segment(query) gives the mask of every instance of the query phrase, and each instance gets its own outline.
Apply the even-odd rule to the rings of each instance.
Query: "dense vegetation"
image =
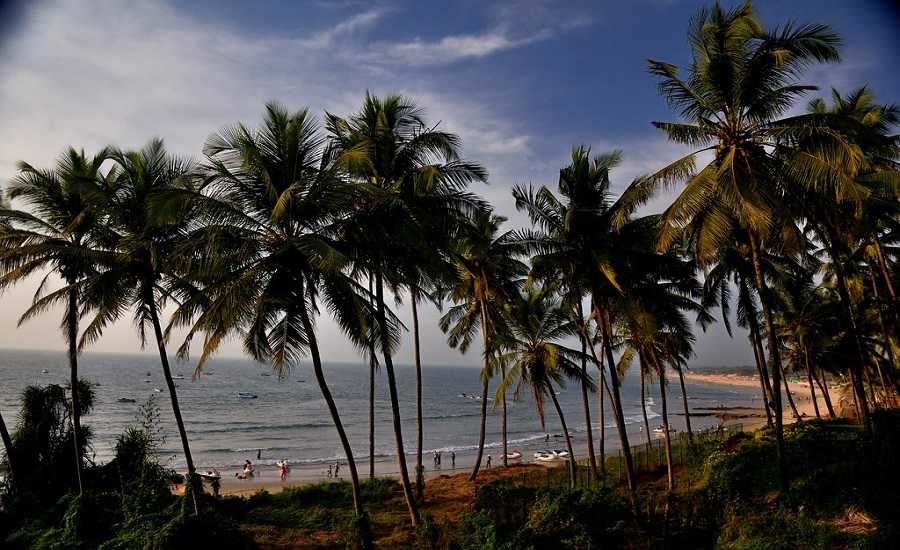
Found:
[[[370,400],[377,363],[386,369],[402,496],[411,529],[436,535],[434,520],[423,514],[421,366],[417,304],[450,302],[440,324],[450,344],[464,352],[478,339],[483,348],[480,448],[470,480],[479,478],[490,377],[502,377],[495,400],[502,408],[505,463],[507,390],[530,389],[541,420],[548,396],[565,429],[565,417],[553,389],[572,380],[581,387],[585,424],[592,426],[589,393],[609,400],[623,451],[624,497],[609,488],[604,440],[588,433],[587,469],[595,487],[576,490],[576,456],[570,441],[570,488],[544,494],[509,488],[511,501],[528,502],[517,523],[487,512],[480,494],[465,535],[484,538],[446,544],[535,545],[551,539],[578,546],[631,544],[645,494],[627,436],[620,393],[623,372],[637,362],[642,381],[659,381],[666,461],[665,500],[679,491],[666,402],[667,376],[679,377],[689,438],[693,437],[683,378],[695,342],[694,323],[708,327],[718,308],[728,331],[731,307],[749,334],[771,432],[707,458],[702,492],[685,495],[689,502],[708,498],[720,516],[699,528],[725,546],[755,545],[763,525],[829,543],[837,540],[817,522],[839,506],[818,492],[840,478],[889,489],[882,477],[893,465],[897,425],[885,411],[900,399],[900,373],[897,311],[900,168],[899,108],[878,102],[866,87],[809,102],[804,113],[799,100],[816,89],[801,80],[809,65],[839,61],[840,38],[823,24],[763,26],[749,2],[731,10],[701,10],[688,28],[692,61],[686,69],[651,59],[649,69],[679,120],[652,124],[693,152],[633,181],[619,197],[610,192],[621,151],[595,155],[585,146],[576,147],[556,186],[515,186],[512,196],[533,227],[511,229],[471,187],[489,178],[484,166],[462,158],[460,138],[427,123],[422,109],[406,97],[366,95],[360,110],[344,118],[327,112],[321,124],[308,110],[292,112],[272,102],[259,129],[237,124],[208,139],[200,162],[175,158],[155,139],[136,152],[111,146],[91,156],[70,148],[50,170],[21,163],[0,207],[0,291],[34,276],[45,276],[22,322],[60,305],[72,381],[68,387],[29,388],[24,397],[22,421],[11,436],[0,417],[6,462],[4,517],[26,524],[11,535],[11,543],[171,547],[200,536],[241,544],[215,517],[247,506],[281,526],[319,516],[328,527],[352,520],[352,541],[367,547],[372,539],[375,481],[363,485],[320,356],[315,323],[319,314],[332,315],[354,347],[369,358]],[[188,335],[175,346],[184,359],[199,340],[198,373],[226,338],[238,337],[248,355],[281,371],[308,359],[343,447],[350,474],[348,517],[301,507],[345,497],[314,488],[240,503],[203,496],[169,366],[169,347],[179,330]],[[123,434],[112,464],[88,466],[83,452],[91,431],[79,421],[92,404],[78,377],[78,356],[124,315],[132,315],[143,344],[152,331],[188,471],[185,501],[167,494],[164,474],[155,470],[148,428]],[[418,415],[415,483],[407,470],[393,359],[403,330],[386,293],[411,305]],[[813,404],[819,389],[828,406],[815,416],[837,417],[827,381],[844,383],[861,431],[835,424],[785,430],[781,388],[789,371],[806,378]],[[679,189],[675,199],[662,213],[645,215],[640,208],[663,187]],[[813,460],[823,441],[847,451],[835,467]],[[845,497],[882,520],[884,505],[863,492]],[[118,464],[129,461],[156,472],[146,478],[126,479]],[[678,538],[676,501],[661,536]],[[37,454],[53,475],[37,480],[29,472]],[[117,520],[92,525],[100,511]],[[872,536],[893,536],[887,523]],[[51,274],[63,285],[48,289]],[[610,516],[601,527],[589,519]]]

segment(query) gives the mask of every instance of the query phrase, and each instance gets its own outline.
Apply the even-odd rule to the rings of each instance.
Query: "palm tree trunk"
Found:
[[[83,495],[83,472],[81,438],[80,409],[78,369],[78,353],[77,348],[78,326],[78,313],[77,306],[78,296],[76,288],[70,288],[68,292],[66,324],[67,329],[68,356],[70,368],[70,381],[72,397],[72,409],[74,456],[79,495]],[[70,285],[75,284],[70,281]]]
[[[762,398],[767,420],[767,426],[771,428],[773,424],[772,414],[770,408],[770,403],[769,396],[767,392],[765,375],[762,366],[762,362],[759,355],[757,346],[753,333],[749,337],[756,365],[758,371]]]
[[[397,459],[401,477],[401,481],[411,520],[412,527],[417,527],[419,523],[419,515],[416,501],[410,484],[405,454],[395,374],[390,350],[391,346],[388,333],[383,292],[383,279],[380,271],[377,271],[375,280],[377,310],[380,327],[382,350],[388,380],[389,394],[392,408],[393,426],[396,444]]]
[[[632,457],[624,420],[624,416],[619,389],[619,383],[611,346],[611,324],[608,311],[604,309],[596,312],[603,326],[602,337],[610,374],[610,382],[614,413],[615,418],[622,448],[621,450],[625,461],[626,479],[633,503],[637,485]],[[594,297],[595,308],[599,308],[598,297]]]
[[[587,345],[598,372],[599,386],[597,391],[598,397],[599,445],[598,443],[599,459],[599,466],[601,475],[605,477],[606,473],[605,462],[605,435],[606,431],[605,420],[605,414],[604,391],[608,391],[604,370],[604,358],[602,350],[599,359],[591,339],[586,339]]]
[[[410,289],[410,296],[412,313],[413,329],[414,355],[416,374],[416,411],[417,433],[416,470],[416,480],[417,496],[420,500],[423,496],[424,486],[423,441],[422,385],[421,362],[419,334],[419,326],[417,310],[417,293],[414,289]]]
[[[549,390],[550,395],[559,418],[566,442],[569,455],[570,488],[574,489],[576,482],[576,464],[577,464],[569,432],[565,420],[563,412],[560,406],[552,385],[550,385]]]
[[[808,382],[810,389],[810,395],[817,420],[821,418],[815,391],[815,387],[813,379],[812,370],[810,366],[808,348],[804,345],[804,358],[807,374]]]
[[[651,436],[651,432],[648,420],[646,403],[645,392],[645,366],[642,352],[639,356],[640,375],[641,385],[641,396],[642,414],[644,426],[645,436],[648,448],[652,445]]]
[[[896,304],[897,296],[893,284],[893,282],[890,276],[883,249],[880,239],[876,235],[875,239],[876,249],[876,253],[884,282],[892,301]]]
[[[586,326],[584,326],[584,316],[580,300],[579,302],[577,312],[579,316],[579,321],[582,325],[581,338],[582,366],[582,374],[581,389],[583,406],[585,417],[590,474],[593,480],[598,480],[598,473],[593,438],[592,420],[589,402],[587,380],[588,376],[587,371],[587,361]]]
[[[360,487],[358,474],[352,450],[337,408],[325,378],[315,332],[305,307],[300,307],[298,312],[307,338],[315,377],[336,429],[344,451],[351,476],[352,494],[355,515],[358,519],[364,514],[360,497]],[[304,296],[304,287],[302,279],[299,286],[299,295]]]
[[[185,456],[194,510],[195,515],[199,513],[198,487],[201,482],[196,474],[189,443],[179,405],[175,384],[172,377],[162,331],[152,291],[151,290],[145,298],[150,313],[164,376],[168,389],[174,416]]]
[[[849,317],[848,327],[856,346],[859,364],[849,364],[852,386],[857,399],[861,422],[867,437],[872,437],[872,425],[865,391],[860,374],[866,363],[866,355],[858,329],[854,308],[847,287],[843,268],[840,258],[835,255],[834,245],[835,239],[833,235],[829,235],[831,243],[829,249],[838,285],[840,299]]]
[[[7,458],[7,462],[9,467],[9,477],[11,477],[13,481],[9,486],[15,490],[16,476],[16,468],[13,445],[11,438],[2,415],[0,413],[0,439],[2,439]]]
[[[785,469],[783,422],[781,395],[781,360],[774,318],[770,306],[769,293],[762,272],[762,267],[757,236],[754,231],[748,231],[751,245],[751,250],[755,279],[755,284],[763,310],[768,338],[769,358],[772,367],[773,407],[773,414],[775,418],[776,452],[776,461],[778,476],[779,488],[783,490],[787,489],[786,467]]]
[[[598,472],[593,440],[593,432],[591,424],[592,420],[590,409],[587,382],[586,356],[584,356],[586,346],[582,342],[582,374],[583,378],[581,382],[581,386],[582,400],[585,418],[587,437],[587,444],[589,459],[589,469],[592,480],[598,479]]]
[[[504,467],[508,467],[508,430],[507,421],[508,423],[507,410],[506,393],[505,388],[501,397],[502,409],[502,437],[503,459],[503,463]],[[501,380],[505,380],[506,374],[505,364],[501,360],[500,364],[501,372]]]
[[[683,401],[684,414],[685,416],[689,442],[693,443],[693,434],[691,426],[689,407],[683,372],[683,366],[676,369],[679,375],[680,385]]]
[[[824,370],[820,370],[818,376],[814,368],[813,373],[815,378],[823,395],[830,418],[836,418],[836,415],[833,406],[828,387],[827,380]]]
[[[784,388],[789,405],[795,418],[802,420],[802,419],[793,399],[786,373],[782,364],[781,371],[781,376]]]
[[[765,354],[762,343],[762,337],[759,330],[759,327],[755,321],[751,321],[750,326],[750,333],[752,344],[756,353],[759,357],[762,379],[764,386],[764,390],[767,394],[768,403],[774,403],[774,394],[772,387],[769,371]]]
[[[469,477],[469,481],[475,481],[480,468],[481,462],[483,456],[486,428],[486,416],[488,396],[490,372],[490,353],[489,338],[487,330],[486,311],[483,302],[480,306],[481,312],[480,318],[484,350],[484,366],[481,374],[483,383],[481,404],[480,425],[479,441],[477,455],[473,469]]]
[[[660,390],[662,417],[667,471],[667,492],[671,493],[674,489],[675,485],[674,470],[673,466],[670,436],[670,429],[668,420],[666,387],[667,383],[664,366],[660,363],[655,351],[651,347],[650,356],[653,358],[658,374]]]
[[[368,344],[369,348],[369,479],[375,478],[375,377],[377,365],[374,337],[374,335],[370,336]],[[370,305],[375,305],[372,303],[373,297],[373,278],[371,274],[369,276],[369,295]]]
[[[893,387],[896,398],[900,398],[900,385],[895,374],[895,369],[897,368],[897,364],[886,323],[884,318],[881,297],[875,273],[874,267],[870,266],[870,276],[873,288],[874,299],[877,306],[877,315],[882,336],[882,345],[886,352],[889,362],[888,377]]]

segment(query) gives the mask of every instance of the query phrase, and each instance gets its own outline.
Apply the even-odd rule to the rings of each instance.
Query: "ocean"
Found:
[[[313,477],[324,476],[326,465],[345,458],[309,365],[300,365],[280,380],[267,366],[247,360],[219,358],[210,362],[204,375],[192,380],[193,364],[172,362],[180,402],[197,470],[237,471],[247,458],[259,465],[273,465],[283,458]],[[139,406],[151,399],[158,405],[165,440],[159,451],[162,462],[183,471],[184,460],[159,362],[155,355],[86,353],[80,357],[80,376],[94,384],[95,407],[81,422],[93,430],[91,458],[99,464],[110,459],[117,436],[128,426],[136,423]],[[431,466],[433,453],[441,451],[445,470],[451,450],[458,455],[458,466],[471,462],[478,440],[481,387],[478,368],[424,364],[423,369],[424,463]],[[0,350],[0,408],[11,432],[17,423],[19,399],[26,385],[68,382],[68,366],[64,352]],[[368,363],[362,359],[355,363],[325,363],[326,376],[362,473],[368,470]],[[535,450],[564,447],[560,425],[550,400],[546,404],[546,427],[541,427],[530,390],[524,387],[519,401],[508,395],[508,436],[510,449],[520,450],[527,459]],[[376,376],[376,457],[382,474],[396,470],[396,458],[385,372],[381,367]],[[690,408],[759,406],[754,389],[687,381]],[[416,433],[414,369],[409,365],[395,366],[407,459],[412,469]],[[585,455],[585,424],[579,386],[572,382],[557,395],[575,441],[576,454]],[[640,386],[635,367],[622,382],[622,397],[631,444],[641,443]],[[501,448],[500,405],[495,409],[488,407],[486,453],[493,453],[496,466]],[[683,429],[682,400],[676,377],[669,384],[670,421],[679,430]],[[658,385],[648,385],[648,413],[651,429],[659,424]],[[607,408],[606,448],[619,447],[612,417]],[[714,416],[692,417],[695,429],[719,423]],[[591,394],[590,402],[597,439],[597,394]],[[250,392],[258,397],[244,400],[237,392]],[[121,397],[135,402],[120,402]]]

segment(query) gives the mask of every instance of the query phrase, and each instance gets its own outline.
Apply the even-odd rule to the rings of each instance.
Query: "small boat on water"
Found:
[[[258,398],[258,395],[251,392],[241,391],[239,392],[238,393],[238,397],[242,399],[254,399]]]
[[[153,391],[157,393],[162,393],[162,389],[158,388],[154,388]]]
[[[48,369],[42,369],[41,372],[41,374],[47,374],[49,373]]]
[[[172,376],[173,381],[174,380],[184,380],[186,376],[179,374]]]
[[[507,460],[516,460],[521,458],[522,456],[521,452],[517,451],[512,451],[506,455]]]
[[[119,403],[136,403],[135,399],[121,397],[117,399],[118,404]]]
[[[544,462],[548,462],[553,461],[557,458],[555,454],[550,451],[540,451],[534,453],[534,457],[536,461]]]
[[[221,475],[215,471],[207,471],[206,473],[202,473],[198,474],[203,480],[210,481],[216,481],[221,479]]]

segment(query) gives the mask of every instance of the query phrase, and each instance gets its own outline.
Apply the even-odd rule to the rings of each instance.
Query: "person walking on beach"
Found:
[[[451,459],[451,468],[454,469],[455,469],[455,460],[456,456],[454,451],[451,451],[451,455],[450,453]]]
[[[491,455],[488,455],[487,457],[486,468],[491,468],[491,462],[492,460]]]
[[[214,478],[211,483],[212,492],[214,497],[219,497],[220,487],[220,482],[219,478]]]
[[[282,481],[285,481],[287,476],[288,470],[286,460],[282,460],[280,464],[280,477]]]
[[[333,466],[334,465],[330,464],[328,466],[328,478],[332,478],[333,476]]]
[[[257,454],[257,460],[261,460],[261,448],[259,448]]]
[[[340,465],[339,461],[335,463],[334,468],[334,476],[336,479],[339,475],[339,471]]]

